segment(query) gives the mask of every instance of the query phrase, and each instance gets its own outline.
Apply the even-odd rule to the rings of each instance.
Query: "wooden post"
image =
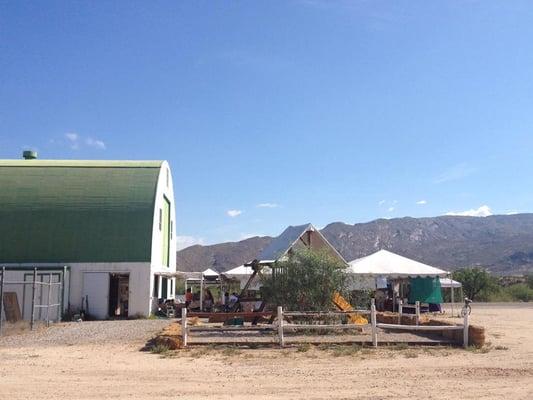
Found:
[[[418,301],[417,300],[415,304],[416,312],[416,325],[419,325],[420,321],[420,302]]]
[[[403,304],[403,300],[401,299],[399,300],[398,311],[398,323],[400,326],[402,322]]]
[[[282,306],[278,306],[277,309],[278,324],[278,328],[279,342],[281,347],[284,347],[284,342],[283,323],[283,311]]]
[[[203,311],[204,293],[204,279],[203,272],[201,273],[200,288],[200,311]]]
[[[469,343],[469,313],[467,312],[465,312],[464,320],[463,333],[463,345],[465,349],[468,347]]]
[[[187,309],[188,308],[184,307],[182,309],[182,318],[181,322],[182,336],[183,347],[187,347],[187,341],[188,337],[187,332]]]
[[[32,289],[32,297],[31,312],[31,316],[30,329],[33,330],[35,321],[35,306],[36,288],[37,268],[34,268],[33,278]]]
[[[371,300],[371,317],[372,337],[372,342],[374,347],[377,347],[378,342],[377,335],[377,320],[376,311],[375,300],[373,297]]]
[[[0,337],[2,334],[2,322],[3,304],[3,296],[5,277],[5,267],[2,267],[2,272],[0,284]]]

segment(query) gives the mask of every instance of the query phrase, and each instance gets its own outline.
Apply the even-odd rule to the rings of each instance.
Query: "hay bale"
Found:
[[[181,337],[171,336],[157,336],[154,341],[155,345],[168,347],[167,348],[170,350],[176,350],[181,348],[183,343]]]
[[[481,326],[474,325],[470,325],[469,328],[469,344],[478,348],[482,348],[485,344],[486,337],[485,332],[485,328]]]
[[[170,350],[175,350],[181,348],[183,344],[182,339],[182,333],[181,326],[177,323],[172,323],[166,327],[155,337],[154,341],[155,345],[167,346]]]

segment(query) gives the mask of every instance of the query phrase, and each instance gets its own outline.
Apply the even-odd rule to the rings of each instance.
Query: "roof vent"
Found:
[[[27,160],[36,159],[37,157],[37,152],[29,150],[25,150],[27,151],[23,151],[23,158]]]

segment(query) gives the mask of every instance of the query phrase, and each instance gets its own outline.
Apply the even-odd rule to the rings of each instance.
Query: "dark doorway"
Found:
[[[129,275],[125,274],[110,274],[109,303],[109,315],[111,318],[122,317],[128,317],[129,290]]]

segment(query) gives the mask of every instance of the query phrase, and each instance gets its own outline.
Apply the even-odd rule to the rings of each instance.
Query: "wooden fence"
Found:
[[[442,325],[438,326],[426,325],[420,325],[420,307],[418,301],[416,305],[416,325],[408,325],[380,323],[377,322],[377,314],[374,299],[372,299],[370,310],[354,310],[342,312],[300,312],[284,311],[282,307],[278,305],[277,312],[277,322],[271,324],[259,326],[201,326],[189,327],[187,320],[187,310],[182,308],[182,336],[183,346],[187,346],[188,342],[188,337],[190,332],[229,332],[236,331],[240,332],[265,331],[277,332],[278,342],[281,347],[285,347],[285,333],[288,329],[293,330],[323,329],[334,330],[360,330],[366,327],[371,327],[372,346],[378,347],[378,337],[379,329],[396,330],[411,332],[419,332],[421,331],[430,332],[458,330],[463,330],[463,346],[468,348],[468,338],[469,316],[465,315],[463,325]],[[311,324],[300,324],[288,323],[285,321],[286,317],[335,316],[346,315],[357,314],[370,315],[370,323],[361,325],[351,324],[325,324],[321,325]],[[399,322],[401,322],[401,309],[400,307]]]

